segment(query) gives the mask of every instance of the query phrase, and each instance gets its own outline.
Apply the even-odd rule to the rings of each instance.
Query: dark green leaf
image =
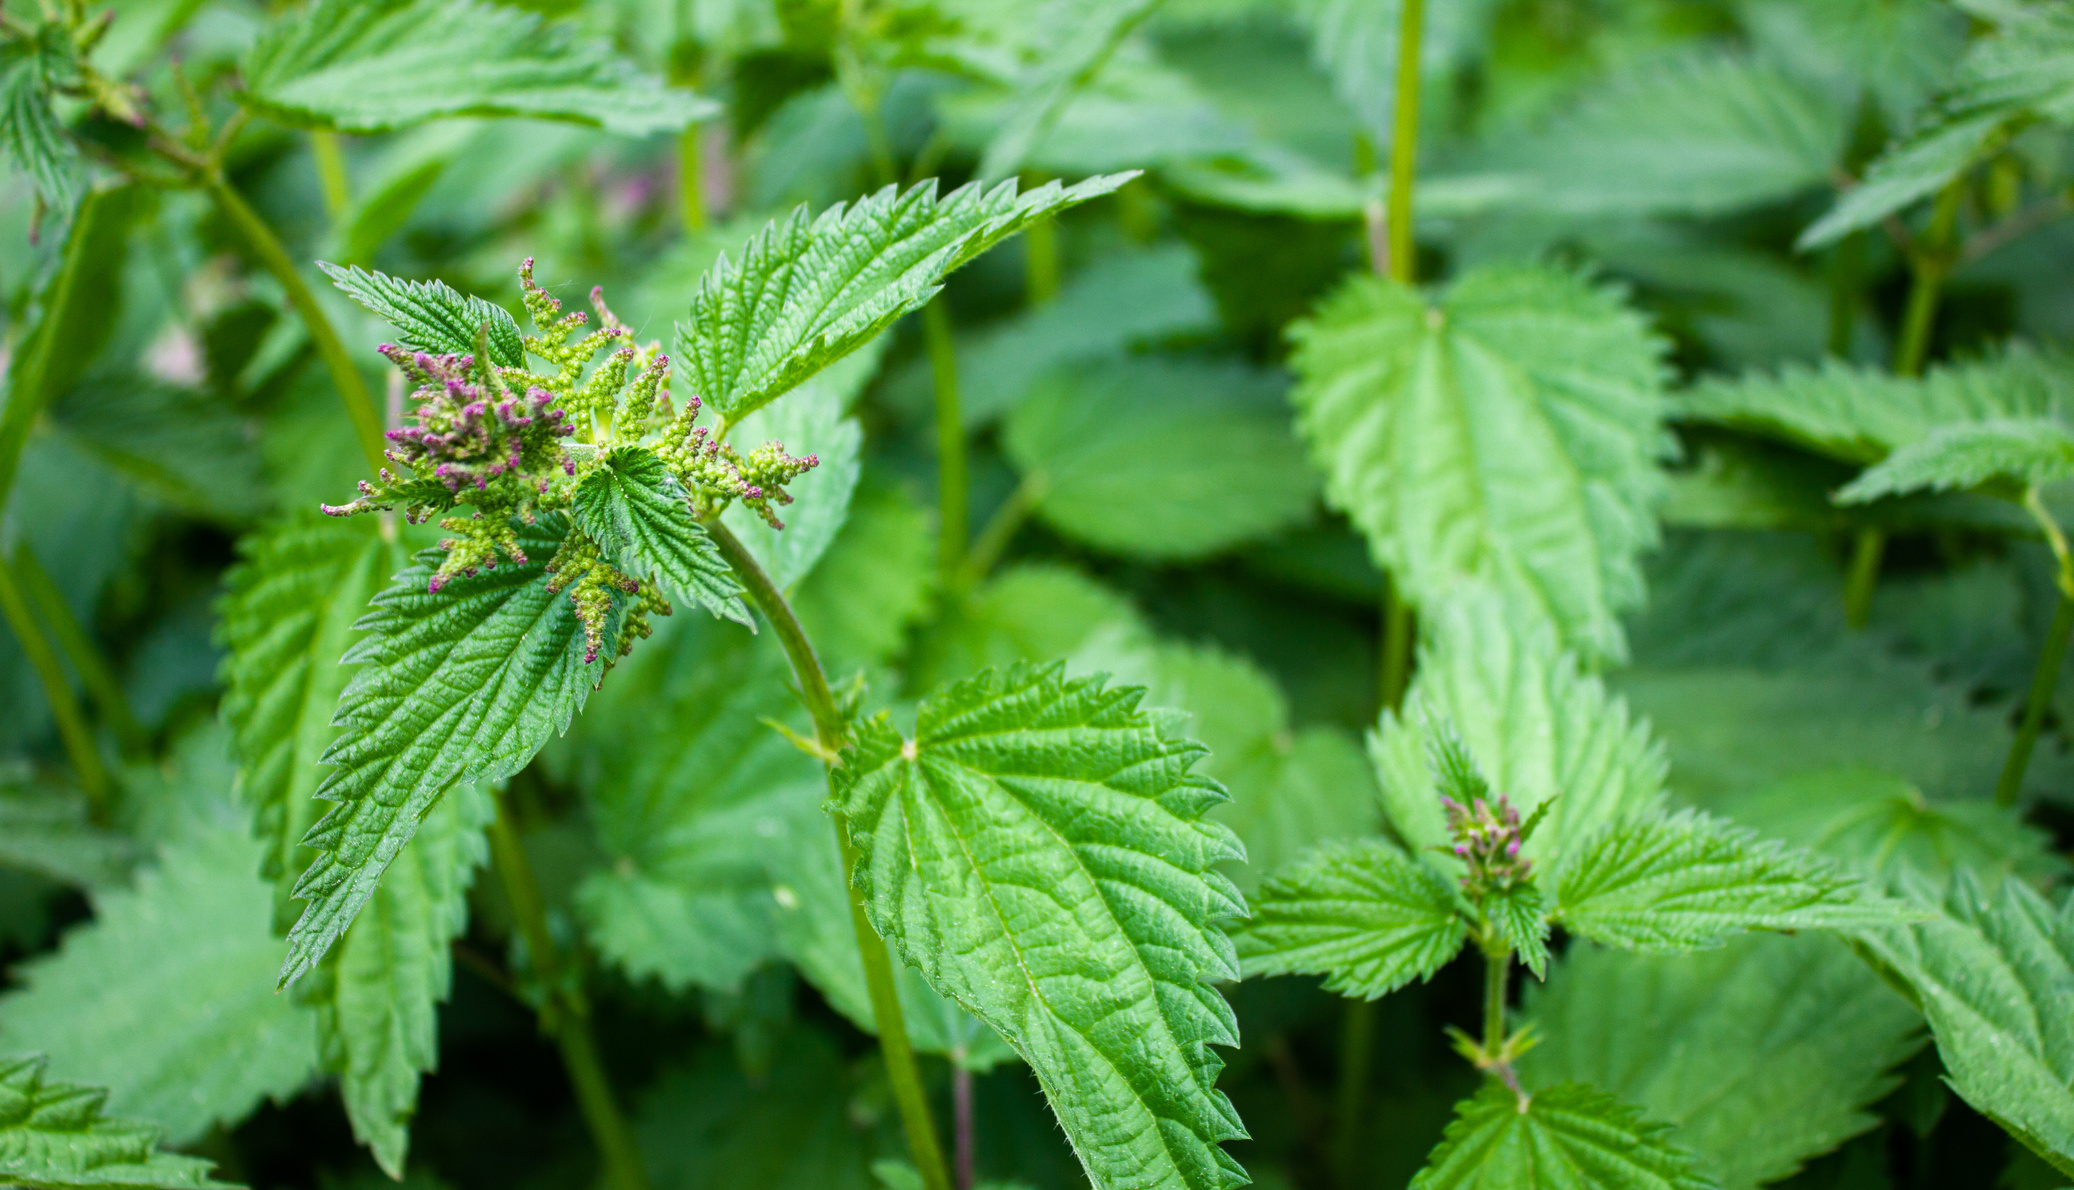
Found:
[[[101,1113],[106,1090],[43,1080],[45,1061],[38,1057],[0,1058],[0,1178],[25,1190],[73,1190],[90,1186],[110,1190],[216,1190],[227,1186],[209,1177],[210,1161],[156,1152],[158,1129],[149,1124],[106,1117]]]
[[[1717,1190],[1696,1168],[1693,1155],[1671,1141],[1668,1127],[1612,1096],[1581,1083],[1564,1083],[1537,1092],[1523,1105],[1510,1088],[1489,1079],[1475,1097],[1458,1105],[1457,1115],[1425,1167],[1411,1183],[1411,1190]]]
[[[704,527],[697,521],[679,484],[652,450],[639,446],[615,447],[596,469],[584,476],[575,489],[570,515],[577,526],[618,559],[621,566],[640,576],[660,574],[666,591],[675,598],[695,600],[716,616],[752,625],[738,581]]]
[[[414,283],[371,271],[319,262],[318,266],[348,296],[397,330],[401,347],[437,354],[473,354],[482,328],[487,324],[491,361],[501,367],[526,367],[523,337],[517,323],[504,308],[478,297],[460,294],[437,279]]]

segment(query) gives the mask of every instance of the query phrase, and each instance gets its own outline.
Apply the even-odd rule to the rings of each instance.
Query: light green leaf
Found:
[[[1221,1061],[1210,1047],[1237,1044],[1235,1019],[1209,981],[1236,977],[1236,956],[1217,922],[1245,913],[1242,898],[1212,866],[1240,851],[1229,829],[1201,821],[1202,812],[1225,796],[1215,783],[1188,773],[1202,746],[1167,736],[1136,705],[1140,692],[1064,678],[1062,665],[985,672],[924,699],[914,739],[904,739],[884,717],[862,725],[835,776],[834,802],[846,817],[861,856],[856,875],[874,924],[905,961],[1008,1038],[1035,1073],[1097,1190],[1156,1182],[1212,1189],[1242,1184],[1245,1174],[1217,1144],[1245,1135],[1236,1114],[1214,1084]]]
[[[1736,13],[1757,51],[1847,104],[1868,93],[1879,102],[1889,127],[1904,127],[1929,93],[1949,77],[1965,49],[1969,20],[1959,6],[1932,0],[1833,0],[1813,5],[1796,0],[1744,0]]]
[[[436,354],[473,354],[480,330],[487,324],[491,362],[502,367],[526,367],[523,336],[517,323],[506,309],[479,297],[461,294],[440,281],[410,282],[355,266],[346,269],[320,260],[317,266],[331,278],[335,286],[362,306],[391,325],[399,333],[399,346]]]
[[[1580,843],[1555,876],[1556,919],[1573,933],[1627,949],[1655,953],[1708,949],[1745,930],[1864,929],[1904,920],[1906,912],[1830,862],[1693,810],[1670,815],[1658,812],[1610,822]]]
[[[1315,483],[1289,427],[1277,378],[1237,364],[1143,357],[1059,370],[1041,379],[1009,415],[1003,446],[1034,494],[1037,514],[1068,535],[1109,550],[1165,560],[1201,557],[1287,526],[1310,515]]]
[[[1623,703],[1558,647],[1547,624],[1519,625],[1507,604],[1490,592],[1467,587],[1428,615],[1417,673],[1403,714],[1386,713],[1370,742],[1385,810],[1396,832],[1417,852],[1446,847],[1451,840],[1428,762],[1428,723],[1452,723],[1482,776],[1525,817],[1547,811],[1523,851],[1536,865],[1562,858],[1608,821],[1660,804],[1666,768],[1663,750]],[[1453,858],[1436,856],[1431,861],[1457,871]]]
[[[319,0],[310,7],[278,16],[263,32],[244,62],[242,101],[289,124],[362,133],[380,132],[448,116],[517,116],[572,121],[631,136],[678,130],[715,112],[714,104],[645,74],[601,42],[586,40],[533,14],[476,0]]]
[[[1518,198],[1535,211],[1598,216],[1659,214],[1712,215],[1787,198],[1814,186],[1827,186],[1842,157],[1850,109],[1797,83],[1778,68],[1746,54],[1715,51],[1660,59],[1621,73],[1589,90],[1574,109],[1547,126],[1497,145],[1478,162],[1488,170],[1518,176]]]
[[[1590,657],[1621,658],[1626,650],[1616,613],[1640,602],[1643,591],[1636,555],[1657,541],[1652,509],[1664,487],[1657,464],[1674,449],[1661,424],[1662,344],[1614,292],[1551,269],[1501,267],[1470,271],[1431,304],[1416,291],[1371,277],[1357,277],[1328,299],[1314,317],[1293,328],[1300,426],[1327,478],[1326,497],[1365,533],[1375,556],[1428,611],[1464,576],[1488,580],[1513,602],[1555,623],[1567,644]]]
[[[0,141],[16,169],[30,178],[39,200],[50,207],[68,208],[81,190],[83,173],[80,152],[56,115],[43,53],[32,51],[19,54],[0,77]]]
[[[162,1153],[155,1150],[159,1129],[151,1124],[106,1117],[101,1113],[106,1090],[43,1080],[45,1060],[39,1057],[0,1058],[0,1179],[26,1190],[72,1190],[89,1186],[117,1190],[213,1190],[227,1186],[209,1177],[210,1161]]]
[[[401,1178],[422,1074],[437,1068],[437,1009],[452,991],[451,943],[466,927],[468,887],[487,856],[485,830],[497,811],[488,790],[465,784],[449,791],[426,815],[417,834],[401,852],[366,907],[300,992],[316,1010],[326,1067],[339,1076],[340,1092],[356,1138],[369,1147],[379,1165],[393,1178]]]
[[[955,607],[920,640],[912,664],[914,684],[926,688],[987,668],[1005,668],[1018,662],[1076,656],[1098,644],[1106,651],[1090,658],[1090,665],[1121,669],[1109,652],[1119,641],[1135,650],[1146,638],[1146,630],[1129,600],[1075,570],[1055,563],[1020,563],[997,574]],[[1147,680],[1143,669],[1128,671],[1132,680]]]
[[[856,665],[882,664],[900,650],[910,628],[926,609],[936,575],[937,543],[931,516],[902,486],[864,476],[840,533],[794,594],[791,605],[832,673],[841,673]]]
[[[1968,1102],[2065,1175],[2074,1175],[2074,1017],[2065,1008],[2074,998],[2074,900],[2064,898],[2057,909],[2016,878],[2005,878],[1998,888],[1986,888],[1962,870],[1942,898],[1941,912],[1930,922],[1869,934],[1864,942],[1877,958],[1910,986],[1930,1026],[1951,1085]]]
[[[716,616],[753,626],[738,580],[692,512],[686,495],[661,459],[646,446],[624,445],[613,448],[598,467],[582,477],[573,495],[570,516],[577,526],[617,559],[621,567],[641,576],[660,575],[666,592],[675,598],[695,601]]]
[[[1469,932],[1459,896],[1450,881],[1382,839],[1329,842],[1270,876],[1255,894],[1252,917],[1235,940],[1246,976],[1304,973],[1324,976],[1327,991],[1374,1000],[1417,979],[1428,979],[1458,953]]]
[[[1134,175],[1096,177],[1063,189],[1056,182],[1019,196],[1013,180],[988,189],[972,183],[938,200],[933,181],[899,192],[892,187],[809,220],[805,209],[759,233],[737,260],[724,260],[706,275],[691,305],[689,320],[678,325],[676,360],[687,385],[732,424],[858,348],[905,314],[921,307],[938,291],[945,275],[1035,220],[1114,190]]]
[[[136,857],[136,848],[125,836],[92,825],[84,797],[74,792],[0,776],[0,867],[33,873],[63,883],[87,889],[124,881]]]
[[[337,718],[345,730],[320,759],[331,766],[315,796],[340,803],[302,841],[320,852],[296,884],[294,895],[310,903],[289,934],[289,954],[279,979],[284,985],[307,971],[349,925],[434,802],[457,781],[495,783],[523,767],[552,735],[565,730],[603,674],[603,660],[618,653],[618,603],[608,615],[605,647],[599,660],[585,663],[582,627],[566,595],[548,593],[544,569],[565,529],[559,515],[517,531],[529,561],[511,559],[474,577],[458,577],[435,595],[426,588],[444,554],[426,550],[375,599],[374,610],[354,627],[365,634],[343,660],[361,665],[341,696]]]
[[[1539,891],[1531,882],[1491,895],[1484,907],[1497,940],[1510,947],[1534,976],[1545,979],[1550,956],[1547,941],[1551,933],[1549,914]]]
[[[1929,110],[1905,139],[1871,163],[1859,185],[1845,192],[1829,212],[1800,235],[1797,245],[1802,251],[1821,247],[1853,231],[1870,226],[1941,189],[1998,150],[2014,132],[2039,119],[2065,126],[2074,114],[2074,9],[2059,2],[2028,7],[2020,18],[1974,42],[1951,85],[1929,105]]]
[[[133,888],[110,889],[95,896],[96,919],[68,933],[58,951],[18,968],[25,986],[0,999],[0,1051],[46,1053],[63,1076],[115,1087],[112,1109],[162,1125],[177,1144],[193,1141],[216,1124],[233,1125],[265,1099],[286,1100],[318,1072],[315,1016],[268,986],[286,948],[272,930],[270,889],[257,874],[262,848],[238,825],[206,830],[166,849],[159,865],[141,871]]]
[[[1995,479],[2008,479],[2027,486],[2047,484],[2074,477],[2074,435],[2058,422],[2039,419],[1987,421],[1943,426],[1895,451],[1835,494],[1839,503],[1852,504],[1924,490],[1941,491],[1974,487]]]
[[[1015,173],[1056,122],[1070,100],[1092,80],[1128,35],[1159,6],[1159,0],[1055,0],[1033,15],[1029,31],[1036,39],[1034,68],[1015,81],[1014,97],[1001,127],[982,153],[976,177],[991,183]]]
[[[1386,145],[1394,118],[1402,0],[1307,0],[1297,7],[1311,34],[1313,57],[1332,79],[1333,89],[1374,139]],[[1482,54],[1497,5],[1486,0],[1457,0],[1459,2],[1426,6],[1418,49],[1420,76],[1429,87],[1445,89],[1456,71]]]
[[[787,486],[795,502],[775,508],[786,528],[774,531],[751,509],[736,502],[723,513],[723,519],[781,589],[789,589],[806,577],[843,528],[860,472],[862,429],[857,419],[844,413],[877,369],[882,348],[876,342],[802,382],[782,404],[762,409],[739,421],[729,436],[744,449],[768,441],[781,441],[794,456],[816,455],[820,463]]]
[[[1803,1163],[1879,1123],[1870,1107],[1895,1086],[1890,1070],[1918,1047],[1918,1015],[1839,940],[1818,935],[1751,935],[1698,955],[1644,956],[1582,944],[1572,946],[1541,988],[1528,986],[1524,1010],[1539,1041],[1520,1061],[1520,1074],[1530,1087],[1576,1080],[1602,1087],[1675,1126],[1672,1139],[1699,1152],[1725,1190],[1744,1190],[1791,1175]]]
[[[340,661],[357,637],[352,628],[404,558],[401,547],[383,539],[374,518],[339,519],[306,512],[242,539],[240,563],[226,575],[226,594],[219,606],[218,640],[228,651],[220,673],[227,690],[220,710],[237,743],[240,796],[253,807],[255,828],[265,845],[261,874],[281,885],[279,920],[284,929],[294,915],[285,895],[314,854],[300,846],[319,809],[312,795],[323,773],[317,762],[336,735],[331,722],[348,673]]]
[[[1612,1096],[1579,1082],[1564,1083],[1536,1092],[1524,1107],[1512,1091],[1495,1080],[1487,1080],[1480,1092],[1457,1106],[1457,1115],[1425,1167],[1411,1182],[1410,1190],[1716,1190],[1714,1184],[1697,1171],[1693,1154],[1672,1143],[1668,1126]]]

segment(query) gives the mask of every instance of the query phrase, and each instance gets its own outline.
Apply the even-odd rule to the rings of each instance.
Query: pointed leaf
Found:
[[[1467,273],[1433,303],[1414,290],[1368,276],[1352,280],[1293,330],[1300,427],[1327,479],[1326,498],[1368,536],[1372,552],[1423,610],[1436,609],[1450,587],[1467,576],[1490,581],[1516,604],[1554,622],[1566,643],[1591,658],[1621,658],[1626,650],[1616,615],[1643,597],[1637,554],[1657,541],[1652,509],[1664,487],[1657,465],[1673,449],[1662,425],[1663,345],[1617,295],[1575,275],[1542,268],[1485,268]]]
[[[1995,479],[2012,480],[2027,487],[2057,482],[2074,476],[2074,435],[2058,422],[2039,419],[1988,421],[1945,426],[1895,451],[1835,494],[1839,504],[1865,503],[1882,497],[1924,490],[1941,491],[1974,487]]]
[[[0,77],[0,147],[4,147],[15,168],[30,178],[38,198],[45,204],[63,209],[71,204],[83,185],[80,152],[56,115],[42,53],[28,52],[16,58]]]
[[[660,575],[666,592],[675,598],[694,600],[716,616],[752,625],[740,586],[706,530],[693,515],[684,492],[661,459],[647,447],[629,445],[614,448],[597,468],[579,480],[569,515],[576,525],[617,559],[621,567],[639,576]]]
[[[1467,923],[1458,908],[1460,899],[1448,880],[1381,839],[1330,842],[1269,877],[1254,897],[1253,915],[1235,939],[1246,976],[1298,973],[1324,975],[1328,991],[1374,1000],[1416,979],[1428,979],[1456,955],[1467,936]]]
[[[1410,1190],[1715,1190],[1714,1184],[1697,1172],[1693,1155],[1672,1142],[1668,1127],[1612,1096],[1582,1083],[1564,1083],[1535,1093],[1525,1105],[1502,1083],[1489,1079],[1473,1098],[1463,1101],[1427,1165],[1411,1183]]]
[[[1188,774],[1202,746],[1166,736],[1136,704],[1141,692],[1063,676],[1062,664],[985,672],[924,699],[914,739],[904,739],[883,716],[860,727],[835,776],[834,802],[847,819],[860,856],[856,875],[874,924],[906,961],[1004,1035],[1032,1066],[1096,1190],[1155,1183],[1210,1189],[1242,1184],[1245,1174],[1217,1144],[1245,1135],[1237,1116],[1213,1082],[1222,1063],[1211,1047],[1236,1044],[1235,1018],[1209,981],[1236,977],[1235,955],[1218,922],[1244,913],[1243,901],[1212,865],[1239,853],[1230,831],[1200,819],[1224,794],[1213,782]]]
[[[1490,897],[1485,906],[1493,930],[1499,940],[1514,950],[1522,963],[1538,978],[1545,978],[1550,956],[1547,944],[1551,929],[1548,911],[1541,895],[1533,884],[1524,884]]]
[[[73,1190],[90,1186],[112,1190],[229,1190],[209,1176],[210,1161],[155,1151],[158,1130],[154,1125],[104,1116],[101,1112],[106,1090],[44,1080],[45,1060],[39,1057],[0,1057],[0,1180],[24,1190]]]
[[[317,265],[350,298],[391,325],[398,333],[400,346],[436,354],[473,354],[480,329],[487,324],[491,361],[500,367],[526,367],[523,333],[505,308],[476,296],[460,294],[441,281],[411,282],[355,266],[347,268],[321,261]]]

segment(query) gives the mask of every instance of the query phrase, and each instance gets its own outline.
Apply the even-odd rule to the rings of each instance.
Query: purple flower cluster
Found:
[[[1528,882],[1532,863],[1521,854],[1526,837],[1520,814],[1502,793],[1493,802],[1477,796],[1466,806],[1445,794],[1440,797],[1453,840],[1452,853],[1468,866],[1463,881],[1465,891],[1474,900],[1494,892],[1502,893]]]
[[[656,452],[670,464],[691,495],[694,511],[702,518],[715,514],[736,499],[753,509],[773,530],[785,528],[772,505],[790,505],[794,500],[784,486],[819,464],[817,453],[799,459],[788,454],[781,442],[765,442],[742,457],[733,447],[712,437],[707,428],[693,425],[702,407],[694,393],[668,428]]]
[[[547,453],[561,454],[556,440],[575,434],[564,412],[555,406],[556,394],[535,385],[520,396],[498,384],[495,391],[473,379],[476,362],[471,354],[411,353],[395,345],[383,345],[378,351],[419,382],[415,425],[390,431],[387,436],[396,446],[386,454],[394,461],[425,471],[457,495],[465,485],[485,491],[493,479],[526,469]],[[573,464],[561,458],[564,469],[573,474]]]

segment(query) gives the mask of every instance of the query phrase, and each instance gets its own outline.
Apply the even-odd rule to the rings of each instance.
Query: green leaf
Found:
[[[1417,979],[1428,979],[1458,953],[1469,932],[1457,891],[1448,880],[1383,840],[1328,841],[1295,863],[1276,871],[1255,893],[1252,916],[1235,940],[1245,975],[1323,974],[1327,991],[1375,1000]]]
[[[2055,879],[2068,873],[2069,863],[2054,853],[2050,834],[2025,823],[2017,810],[1984,800],[1929,799],[1918,786],[1902,777],[1870,767],[1856,766],[1812,771],[1713,802],[1711,807],[1760,833],[1827,854],[1858,871],[1884,880],[1907,872],[1941,882],[1961,868],[1992,882],[2012,873],[2034,879]]]
[[[924,688],[987,668],[1005,668],[1019,662],[1073,656],[1097,643],[1108,644],[1123,638],[1134,646],[1145,628],[1127,599],[1077,571],[1054,563],[1024,562],[1003,570],[951,609],[919,642],[912,664],[912,682]],[[1098,664],[1114,665],[1114,659],[1104,656]]]
[[[976,177],[992,182],[1015,173],[1058,120],[1070,100],[1094,78],[1132,31],[1159,7],[1159,0],[1065,0],[1048,5],[1030,30],[1037,40],[1034,68],[1015,81],[1014,92],[1005,120],[982,154]]]
[[[1938,191],[2000,149],[2014,133],[2038,119],[2064,126],[2074,118],[2074,9],[2062,4],[2043,4],[2026,8],[2019,18],[1977,40],[1969,50],[1952,84],[1936,98],[1908,136],[1870,164],[1861,183],[1843,194],[1831,210],[1801,234],[1796,246],[1804,251],[1824,246],[1851,232],[1871,226],[1916,201]]]
[[[1502,267],[1469,271],[1432,305],[1417,291],[1369,276],[1348,281],[1312,318],[1293,327],[1300,427],[1327,479],[1326,497],[1364,532],[1378,561],[1401,580],[1411,600],[1429,611],[1465,576],[1491,581],[1513,602],[1555,623],[1566,643],[1589,657],[1621,658],[1626,649],[1616,615],[1643,598],[1637,554],[1657,541],[1651,509],[1664,488],[1657,464],[1674,449],[1662,425],[1663,345],[1614,292],[1551,269]]]
[[[805,380],[784,403],[758,410],[738,422],[729,436],[744,448],[767,441],[781,441],[795,456],[816,455],[820,463],[787,486],[795,502],[774,508],[786,527],[775,531],[751,509],[736,502],[721,516],[781,589],[790,589],[807,576],[844,526],[859,475],[863,434],[860,422],[844,413],[877,369],[882,348],[875,343]]]
[[[832,672],[845,672],[853,665],[883,664],[902,648],[909,628],[925,613],[936,575],[936,535],[930,514],[899,484],[876,480],[868,472],[861,482],[841,531],[790,600],[795,612]]]
[[[1892,923],[1906,915],[1859,880],[1826,861],[1694,810],[1669,815],[1658,812],[1609,823],[1580,844],[1555,877],[1557,920],[1573,933],[1631,950],[1662,953],[1712,948],[1743,930],[1864,929]]]
[[[2027,486],[2047,484],[2074,477],[2074,435],[2058,422],[2036,419],[1990,421],[1944,426],[1896,451],[1835,494],[1839,503],[1853,504],[1927,489],[1937,491],[1971,488],[1995,479],[2010,479]]]
[[[905,314],[920,308],[939,290],[945,275],[1035,220],[1117,189],[1134,174],[1090,178],[1067,189],[1053,183],[1020,195],[1013,180],[988,189],[972,183],[938,200],[933,181],[899,192],[893,187],[810,219],[803,207],[782,223],[772,223],[734,260],[722,260],[703,280],[686,322],[678,323],[676,361],[686,384],[731,424],[858,348]]]
[[[1814,186],[1826,186],[1842,157],[1850,109],[1798,83],[1775,66],[1745,54],[1716,51],[1682,54],[1625,71],[1588,90],[1575,108],[1544,128],[1497,145],[1478,162],[1483,168],[1518,177],[1518,196],[1537,213],[1589,215],[1713,215],[1787,198]]]
[[[298,881],[293,895],[310,903],[289,934],[289,953],[279,981],[284,985],[306,972],[347,928],[432,805],[455,782],[492,783],[523,767],[553,734],[563,732],[602,676],[605,659],[617,655],[618,602],[607,617],[606,645],[598,661],[584,662],[582,627],[567,596],[546,591],[545,565],[555,552],[564,527],[558,515],[517,531],[529,561],[510,560],[474,577],[458,577],[435,595],[426,588],[444,554],[426,550],[376,598],[373,611],[354,626],[366,635],[343,660],[360,666],[341,696],[337,720],[345,729],[320,759],[331,766],[315,796],[340,803],[302,841],[320,852]]]
[[[1301,521],[1311,514],[1315,481],[1291,432],[1276,378],[1238,364],[1145,357],[1059,370],[1039,380],[1006,421],[1002,444],[1034,497],[1037,514],[1067,535],[1108,550],[1152,558],[1183,560],[1211,554]]]
[[[363,133],[380,132],[449,116],[522,116],[588,124],[633,137],[680,129],[713,113],[714,104],[648,76],[601,42],[586,40],[533,14],[474,0],[319,0],[310,7],[278,17],[263,31],[244,62],[242,101],[291,125]]]
[[[1666,767],[1662,748],[1599,679],[1582,673],[1574,656],[1559,650],[1547,624],[1518,625],[1514,611],[1488,590],[1466,589],[1427,616],[1426,637],[1404,714],[1386,713],[1370,743],[1385,811],[1401,839],[1423,856],[1452,842],[1428,761],[1430,724],[1451,723],[1483,777],[1525,816],[1545,813],[1523,853],[1538,865],[1564,856],[1605,823],[1661,803]],[[1451,856],[1432,856],[1449,871],[1460,870]]]
[[[0,77],[0,141],[17,170],[29,177],[41,202],[51,207],[69,207],[82,189],[81,154],[55,113],[43,53],[31,51],[16,58]]]
[[[1484,906],[1492,929],[1498,941],[1514,950],[1522,963],[1538,978],[1545,978],[1550,956],[1547,941],[1551,932],[1548,910],[1538,889],[1533,884],[1524,884],[1489,897]]]
[[[1697,1151],[1725,1190],[1745,1190],[1792,1175],[1802,1163],[1879,1124],[1871,1107],[1896,1086],[1890,1071],[1918,1047],[1918,1016],[1841,941],[1818,935],[1751,935],[1698,955],[1642,956],[1584,944],[1572,945],[1541,988],[1528,986],[1524,1011],[1539,1041],[1520,1061],[1520,1076],[1531,1087],[1575,1080],[1599,1086],[1676,1127],[1671,1138]]]
[[[0,867],[29,872],[66,884],[88,889],[123,882],[136,858],[136,849],[126,837],[91,825],[86,799],[75,792],[0,777]]]
[[[50,424],[138,488],[181,509],[232,523],[245,520],[266,504],[252,424],[229,409],[220,397],[202,390],[166,384],[136,373],[106,372],[85,378],[48,407]]]
[[[347,268],[321,261],[317,264],[337,288],[398,331],[400,346],[436,354],[473,354],[480,330],[487,324],[491,361],[498,366],[520,368],[527,366],[523,338],[519,325],[503,307],[479,297],[460,294],[441,281],[411,282],[355,266]]]
[[[26,1190],[72,1190],[83,1187],[103,1187],[112,1190],[213,1190],[227,1186],[208,1176],[212,1162],[155,1151],[159,1130],[153,1125],[103,1116],[106,1090],[43,1080],[45,1060],[39,1057],[0,1058],[0,1179]]]
[[[1987,889],[1963,870],[1953,879],[1934,920],[1868,935],[1864,943],[1883,965],[1907,982],[1929,1023],[1952,1088],[2064,1175],[2074,1175],[2074,1018],[2065,1009],[2074,999],[2074,900],[2063,899],[2057,909],[2015,877]]]
[[[578,481],[569,514],[576,525],[617,559],[622,568],[639,575],[660,575],[666,592],[675,598],[694,600],[716,616],[753,626],[735,575],[689,507],[687,496],[660,458],[646,446],[622,445],[610,451],[600,465]]]
[[[293,920],[285,895],[314,854],[300,846],[319,809],[312,796],[322,775],[318,761],[337,734],[331,722],[348,674],[341,660],[357,637],[353,627],[403,559],[401,547],[384,540],[374,518],[339,519],[304,512],[240,541],[241,561],[226,574],[226,595],[220,604],[217,639],[228,651],[220,673],[226,689],[220,713],[236,738],[241,796],[254,808],[255,829],[265,843],[261,874],[281,884],[281,925]]]
[[[1243,900],[1212,866],[1240,851],[1229,829],[1201,821],[1202,812],[1225,796],[1214,783],[1187,772],[1204,749],[1161,732],[1130,689],[1106,690],[1094,679],[1067,680],[1058,664],[983,673],[924,699],[914,739],[904,739],[883,716],[861,726],[835,774],[833,800],[847,819],[860,855],[856,876],[874,924],[904,959],[1007,1038],[1030,1065],[1097,1190],[1162,1180],[1192,1188],[1242,1185],[1244,1172],[1217,1144],[1245,1133],[1214,1081],[1221,1063],[1211,1046],[1237,1044],[1235,1019],[1209,981],[1237,977],[1235,956],[1217,921],[1244,914]]]
[[[795,1027],[780,1036],[764,1077],[745,1077],[725,1047],[708,1047],[690,1065],[666,1072],[636,1104],[632,1126],[645,1169],[658,1187],[681,1188],[711,1185],[760,1190],[872,1190],[866,1168],[869,1134],[851,1114],[842,1056],[820,1031]]]
[[[1617,1098],[1579,1082],[1564,1083],[1536,1092],[1524,1107],[1510,1089],[1490,1079],[1473,1098],[1463,1101],[1426,1166],[1411,1183],[1410,1190],[1717,1190],[1695,1167],[1694,1155],[1672,1143],[1667,1126]]]
[[[176,1143],[192,1142],[215,1125],[234,1125],[264,1099],[286,1100],[318,1072],[315,1016],[270,988],[267,977],[280,964],[285,947],[272,930],[270,889],[257,875],[261,848],[238,823],[207,830],[167,847],[158,865],[141,871],[133,888],[110,889],[95,896],[96,919],[69,932],[58,951],[17,968],[25,986],[0,999],[0,1051],[44,1051],[63,1076],[115,1087],[112,1109],[161,1124]]]
[[[340,1092],[356,1138],[369,1147],[381,1168],[393,1178],[402,1177],[411,1121],[416,1111],[421,1073],[437,1068],[437,1011],[452,989],[452,942],[466,928],[468,887],[487,854],[485,830],[497,811],[490,794],[478,786],[455,787],[427,813],[417,834],[398,856],[368,904],[301,992],[316,1009],[326,1067],[339,1076]]]
[[[1312,37],[1312,56],[1331,78],[1334,90],[1373,139],[1385,143],[1393,125],[1403,0],[1308,0],[1297,8]],[[1492,19],[1498,6],[1488,0],[1469,0],[1425,7],[1418,52],[1421,81],[1443,91],[1455,72],[1480,55],[1489,36]]]

